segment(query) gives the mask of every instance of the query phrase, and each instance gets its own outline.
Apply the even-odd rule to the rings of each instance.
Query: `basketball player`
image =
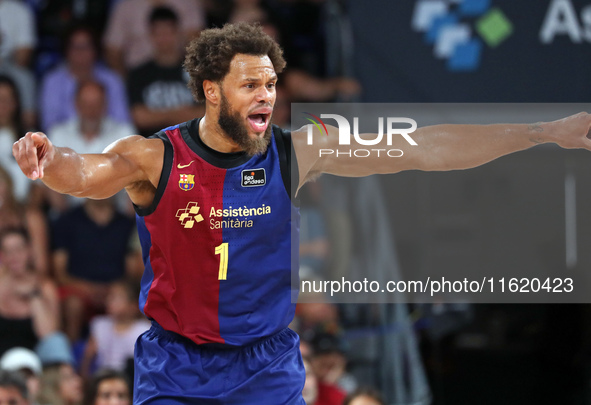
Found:
[[[396,139],[390,148],[404,149],[405,159],[392,159],[383,156],[363,159],[322,157],[306,148],[304,129],[292,135],[270,123],[275,99],[277,76],[285,66],[280,47],[257,26],[241,24],[203,31],[188,47],[185,67],[191,78],[189,85],[196,99],[205,101],[206,116],[162,130],[149,139],[133,135],[111,144],[103,154],[79,154],[68,148],[54,146],[43,133],[28,133],[14,144],[13,152],[23,172],[32,180],[39,179],[58,192],[100,200],[125,188],[135,206],[145,263],[140,306],[153,325],[136,343],[134,404],[304,404],[301,393],[305,377],[296,334],[287,327],[295,314],[291,298],[291,252],[299,250],[290,243],[292,205],[290,179],[291,147],[295,150],[298,174],[294,190],[321,172],[351,177],[411,169],[442,170],[469,168],[539,143],[554,142],[566,148],[591,148],[591,141],[586,136],[591,125],[591,116],[583,113],[558,121],[531,125],[445,125],[421,128],[411,135],[419,146],[408,148]],[[337,148],[338,130],[330,127],[331,136],[319,136],[314,148]]]

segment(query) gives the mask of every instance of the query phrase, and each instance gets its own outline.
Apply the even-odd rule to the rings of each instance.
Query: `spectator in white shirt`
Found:
[[[77,116],[61,124],[55,125],[48,134],[49,139],[54,143],[60,145],[65,145],[83,153],[101,153],[108,145],[121,138],[134,134],[136,130],[130,124],[117,122],[106,116],[106,94],[104,86],[98,82],[92,81],[87,81],[79,84],[76,94],[76,106]]]

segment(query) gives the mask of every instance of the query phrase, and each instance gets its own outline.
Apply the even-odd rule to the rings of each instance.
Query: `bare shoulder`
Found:
[[[162,168],[164,153],[164,142],[160,139],[148,138],[138,135],[131,135],[114,142],[105,149],[104,153],[110,153],[115,154],[135,165],[146,174],[152,184],[157,184]]]
[[[144,160],[151,161],[149,160],[164,153],[164,145],[162,140],[158,139],[148,138],[138,135],[132,135],[118,140],[107,147],[104,151],[106,153],[114,153],[130,159],[140,164]]]

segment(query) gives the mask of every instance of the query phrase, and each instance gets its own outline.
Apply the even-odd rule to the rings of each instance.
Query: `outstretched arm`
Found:
[[[326,173],[349,177],[356,177],[374,174],[393,173],[405,170],[442,171],[472,168],[513,152],[520,151],[541,143],[555,143],[564,148],[582,148],[591,150],[591,139],[587,138],[591,127],[591,114],[581,113],[552,122],[531,124],[455,125],[439,125],[420,128],[410,134],[417,145],[412,146],[400,136],[393,136],[392,145],[386,145],[385,135],[382,144],[371,146],[358,145],[353,141],[349,146],[339,146],[338,141],[338,128],[328,126],[328,136],[323,135],[314,127],[313,145],[307,145],[307,126],[293,133],[293,141],[301,177],[300,185],[322,173]],[[374,151],[367,157],[350,156],[342,153],[337,157],[336,150],[352,149],[362,148]],[[385,151],[396,148],[404,152],[402,157],[389,157]],[[367,139],[373,139],[377,135],[370,135]],[[329,153],[330,149],[336,153]]]
[[[33,133],[29,132],[13,145],[13,153],[23,173],[32,180],[40,179],[50,188],[61,193],[97,199],[106,198],[125,188],[136,205],[145,206],[150,204],[159,179],[163,161],[164,147],[162,141],[155,139],[146,139],[140,136],[132,136],[124,138],[112,144],[101,154],[79,154],[67,147],[55,147],[43,133]]]

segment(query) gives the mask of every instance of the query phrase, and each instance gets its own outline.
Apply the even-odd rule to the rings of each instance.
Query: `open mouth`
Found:
[[[269,122],[271,114],[263,113],[258,113],[256,114],[252,114],[248,116],[248,120],[252,128],[256,132],[263,132],[267,129]]]

